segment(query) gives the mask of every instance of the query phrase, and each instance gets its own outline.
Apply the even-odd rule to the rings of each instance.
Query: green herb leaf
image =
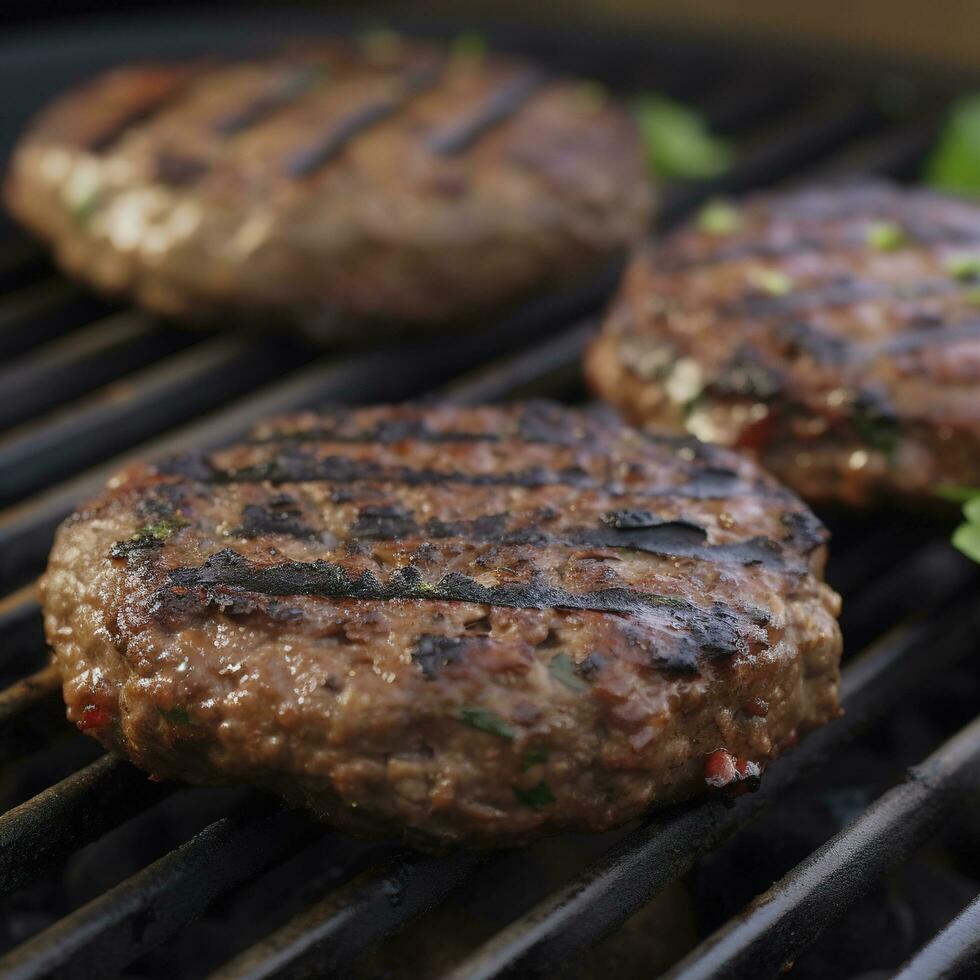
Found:
[[[531,788],[525,789],[513,787],[515,799],[522,805],[536,809],[541,809],[555,802],[555,798],[547,783],[543,781]]]
[[[742,226],[743,220],[741,210],[730,202],[720,199],[714,199],[705,204],[699,212],[697,220],[697,227],[705,233],[721,237],[731,235],[739,231]]]
[[[549,756],[549,752],[546,746],[536,746],[526,750],[521,760],[521,771],[525,772],[536,765],[547,763]]]
[[[952,538],[953,545],[974,561],[980,562],[980,524],[970,523],[963,523],[955,531]]]
[[[908,243],[908,236],[902,227],[893,222],[882,221],[872,223],[869,227],[866,234],[866,240],[869,246],[879,251],[895,251],[900,249]]]
[[[173,534],[178,530],[189,525],[187,521],[177,517],[162,520],[154,524],[145,526],[139,529],[128,539],[115,543],[110,550],[110,557],[123,557],[131,553],[160,546]]]
[[[88,225],[98,208],[101,198],[99,191],[95,189],[89,193],[75,201],[71,204],[69,210],[72,218],[77,225],[84,227]]]
[[[556,680],[572,690],[581,691],[588,688],[588,683],[576,673],[574,662],[567,653],[558,653],[548,664],[549,671]]]
[[[750,284],[761,291],[776,297],[787,295],[792,291],[793,281],[788,275],[780,270],[760,267],[749,270],[748,277]]]
[[[166,720],[173,724],[186,725],[191,723],[190,717],[187,711],[181,707],[169,709],[158,708],[158,711]]]
[[[717,177],[730,167],[734,154],[728,141],[712,134],[704,117],[694,109],[657,94],[651,94],[639,98],[634,107],[635,117],[646,148],[649,167],[657,176],[696,180]]]
[[[860,439],[867,446],[883,453],[887,456],[891,457],[897,447],[900,435],[900,427],[897,419],[877,412],[873,409],[858,402],[853,409],[852,421]]]
[[[965,503],[963,507],[963,514],[970,523],[980,525],[980,494]]]
[[[494,711],[479,707],[462,707],[459,716],[460,720],[474,728],[508,739],[513,739],[515,734],[512,728]]]
[[[459,33],[450,44],[450,53],[452,58],[474,63],[480,62],[486,58],[488,51],[488,43],[484,35],[476,31],[469,30]]]
[[[980,488],[977,488],[968,486],[947,484],[938,487],[935,492],[937,496],[946,500],[956,503],[965,503],[969,501],[974,497],[980,497]]]
[[[947,263],[946,268],[950,275],[960,281],[967,282],[975,282],[980,280],[980,256],[963,255],[953,258]]]
[[[957,101],[951,109],[935,149],[925,165],[925,179],[927,183],[942,190],[980,194],[980,95],[973,95]]]

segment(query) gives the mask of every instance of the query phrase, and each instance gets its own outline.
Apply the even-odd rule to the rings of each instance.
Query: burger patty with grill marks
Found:
[[[759,196],[741,206],[713,205],[691,224],[636,256],[601,334],[587,355],[587,372],[595,389],[637,421],[690,432],[706,440],[751,451],[763,465],[809,500],[865,504],[885,498],[931,498],[940,484],[980,484],[980,209],[973,203],[877,182]]]
[[[313,336],[329,338],[366,322],[432,325],[471,318],[582,274],[644,233],[652,198],[640,141],[631,120],[601,95],[595,85],[554,77],[517,58],[479,56],[386,34],[363,42],[319,42],[258,59],[135,66],[112,71],[58,100],[42,113],[16,150],[5,190],[8,207],[26,226],[51,243],[64,269],[104,291],[131,295],[153,311],[188,319],[219,320],[227,314],[291,322]]]
[[[302,415],[262,425],[246,443],[219,451],[131,466],[60,528],[43,584],[46,630],[62,673],[70,720],[157,777],[201,783],[251,783],[279,793],[333,825],[365,834],[401,833],[424,844],[516,842],[559,830],[602,830],[632,819],[651,806],[756,775],[782,749],[838,713],[839,599],[822,581],[826,532],[803,503],[748,461],[691,439],[640,433],[603,410],[586,414],[543,402],[501,407],[385,407]]]

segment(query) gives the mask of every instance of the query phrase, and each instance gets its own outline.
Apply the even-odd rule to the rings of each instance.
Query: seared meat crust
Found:
[[[641,145],[629,118],[579,81],[555,78],[516,58],[463,56],[434,45],[387,36],[383,43],[320,42],[256,60],[134,66],[111,71],[45,109],[17,148],[6,185],[6,202],[15,216],[52,245],[64,269],[104,291],[131,295],[151,310],[187,319],[287,319],[317,337],[333,337],[365,320],[432,325],[466,319],[582,274],[593,264],[631,244],[645,230],[650,212],[650,190]]]
[[[585,414],[542,402],[493,408],[397,407],[302,415],[262,425],[247,443],[216,452],[130,467],[60,529],[43,585],[47,633],[64,676],[69,719],[155,776],[204,783],[249,782],[278,792],[338,827],[362,833],[402,833],[424,842],[516,842],[547,832],[609,828],[639,815],[651,804],[676,800],[748,774],[838,711],[838,597],[821,581],[826,533],[804,504],[745,459],[683,437],[642,435],[606,413]]]
[[[587,372],[594,388],[636,420],[692,433],[705,440],[752,451],[764,466],[809,500],[866,504],[882,498],[925,498],[943,483],[980,483],[980,209],[975,204],[879,182],[759,196],[734,211],[715,210],[635,257],[602,332],[587,354]]]

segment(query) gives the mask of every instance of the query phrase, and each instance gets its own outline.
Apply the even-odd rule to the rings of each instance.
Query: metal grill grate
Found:
[[[297,342],[184,333],[131,310],[115,311],[57,277],[35,247],[13,237],[0,254],[0,549],[0,673],[10,686],[0,694],[1,791],[9,809],[0,818],[0,892],[13,901],[41,880],[56,899],[0,960],[3,977],[159,975],[144,957],[216,905],[225,913],[213,953],[181,962],[180,976],[249,977],[350,975],[365,950],[428,913],[463,883],[488,874],[521,875],[513,854],[428,857],[346,839],[247,791],[194,809],[197,791],[151,783],[128,764],[104,755],[64,723],[57,679],[45,664],[39,612],[30,582],[42,567],[55,526],[128,456],[227,443],[263,416],[334,402],[388,401],[433,395],[468,402],[538,395],[581,398],[577,361],[617,275],[614,267],[571,293],[533,303],[501,322],[463,336],[397,344],[361,352],[318,353]],[[846,598],[844,715],[769,768],[759,792],[729,802],[715,797],[658,812],[626,832],[580,846],[588,860],[553,892],[518,903],[506,926],[456,958],[449,977],[565,976],[578,953],[608,935],[736,831],[781,803],[793,784],[820,772],[849,745],[860,744],[877,719],[897,712],[978,648],[977,574],[925,523],[898,516],[876,521],[841,520],[830,577]],[[834,81],[745,53],[645,39],[576,37],[552,32],[502,36],[501,46],[519,46],[626,91],[655,86],[693,101],[741,146],[736,168],[716,182],[667,188],[660,221],[669,225],[709,196],[811,177],[873,172],[909,177],[929,144],[944,88],[920,81],[912,113],[897,121],[875,106],[875,73]],[[980,722],[972,722],[950,737],[827,843],[785,874],[762,899],[712,933],[669,974],[684,977],[774,977],[875,882],[936,833],[952,811],[975,801],[980,787]],[[148,820],[167,807],[195,813],[182,844],[151,855],[142,867],[77,902],[64,895],[59,870],[88,843]],[[975,900],[901,969],[902,978],[969,976],[978,968],[980,907]],[[55,37],[34,40],[34,56],[45,53],[36,91],[53,90],[101,58],[101,41],[86,46]],[[301,904],[244,928],[233,910],[258,908],[264,891],[299,893]],[[160,31],[162,49],[190,50],[229,31],[203,22],[185,31]],[[10,63],[24,72],[29,50]]]

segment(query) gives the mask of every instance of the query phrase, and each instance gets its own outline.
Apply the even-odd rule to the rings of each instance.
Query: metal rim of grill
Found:
[[[66,734],[57,677],[45,664],[39,612],[30,583],[43,566],[53,530],[75,505],[100,488],[122,458],[225,444],[266,416],[333,402],[359,403],[439,396],[466,404],[534,395],[577,397],[579,356],[617,277],[613,267],[568,293],[546,297],[485,328],[449,338],[400,341],[360,352],[314,352],[299,342],[182,332],[131,309],[117,310],[56,276],[36,246],[12,236],[0,248],[0,487],[0,669],[10,686],[0,693],[0,754],[13,762]],[[928,527],[906,529],[900,543],[889,520],[850,523],[835,542],[836,585],[846,593],[843,715],[771,765],[758,792],[731,801],[713,797],[654,812],[566,882],[458,962],[447,977],[546,976],[616,928],[711,850],[857,739],[870,722],[927,687],[932,676],[977,650],[976,572]],[[210,976],[226,978],[346,975],[361,952],[435,907],[500,855],[464,851],[436,857],[345,839],[256,794],[248,794],[178,846],[41,930],[0,958],[0,976],[112,976],[178,932],[202,912],[313,845],[328,854],[323,892],[265,935],[242,935],[236,952]],[[869,173],[911,178],[934,136],[939,110],[956,87],[920,79],[925,102],[900,119],[883,112],[859,72],[844,83],[794,66],[702,42],[525,32],[500,35],[500,48],[520,37],[531,52],[621,89],[658,88],[693,102],[740,146],[736,165],[718,181],[667,186],[659,220],[666,227],[711,196],[822,177]],[[775,976],[871,885],[929,839],[980,783],[980,725],[977,719],[937,746],[850,824],[789,872],[742,914],[709,936],[667,975],[686,978]],[[129,764],[106,755],[70,771],[68,775],[0,816],[0,894],[11,894],[88,843],[188,791],[151,782]],[[895,974],[909,978],[972,976],[980,966],[980,904],[970,903]],[[128,37],[131,57],[144,41],[107,31],[88,47],[59,35],[34,37],[0,72],[22,73],[40,51],[50,56],[33,74],[54,92],[104,57],[102,38]],[[179,52],[228,37],[227,26],[203,21],[163,32],[159,47]],[[335,22],[309,16],[285,22],[330,28]],[[232,34],[246,40],[252,25],[245,17]]]

